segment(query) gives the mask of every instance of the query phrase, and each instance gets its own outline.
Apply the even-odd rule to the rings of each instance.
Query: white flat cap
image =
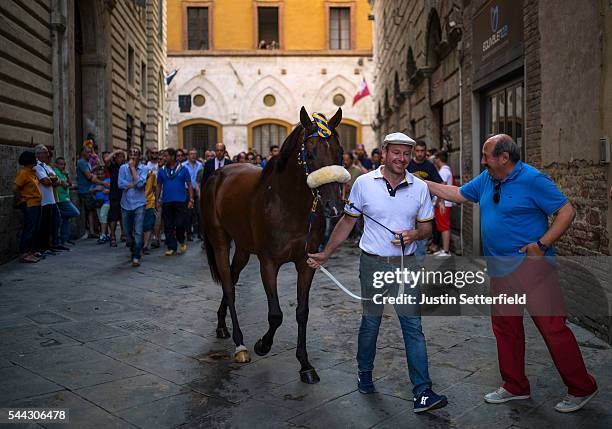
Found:
[[[399,144],[411,146],[415,146],[416,142],[411,138],[405,134],[400,132],[395,132],[385,136],[382,146],[383,148],[390,144]]]

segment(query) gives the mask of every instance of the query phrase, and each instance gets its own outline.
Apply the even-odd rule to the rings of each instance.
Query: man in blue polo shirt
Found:
[[[384,306],[375,296],[385,291],[373,283],[378,273],[395,272],[404,262],[405,269],[416,270],[416,241],[424,239],[431,235],[431,221],[434,215],[430,195],[424,182],[406,170],[415,141],[401,132],[386,135],[381,149],[385,159],[385,165],[358,177],[352,187],[349,198],[350,203],[345,208],[345,214],[336,226],[323,252],[309,255],[308,265],[316,269],[325,263],[336,248],[347,239],[358,218],[364,213],[364,231],[359,244],[361,251],[359,273],[363,297],[368,298],[362,302],[363,312],[359,329],[357,358],[358,370],[358,388],[360,392],[366,394],[375,392],[372,376],[376,351],[376,344]],[[395,304],[403,336],[409,376],[413,386],[413,411],[418,413],[447,406],[447,397],[434,393],[428,370],[428,361],[426,343],[421,324],[419,304]],[[404,292],[419,301],[420,287],[405,287]],[[387,290],[390,296],[397,296],[397,283],[392,282]],[[400,247],[399,233],[403,236],[405,247]],[[395,231],[394,235],[372,219]]]
[[[193,208],[194,201],[192,184],[189,170],[177,161],[176,149],[168,148],[165,152],[164,156],[165,160],[165,165],[159,169],[157,176],[158,185],[156,188],[156,206],[159,211],[161,201],[162,214],[167,248],[165,254],[167,256],[171,256],[177,253],[181,254],[187,252],[187,246],[185,242],[185,234],[188,210]],[[177,239],[179,244],[177,250]]]
[[[597,385],[593,377],[586,370],[579,347],[573,334],[566,324],[565,312],[554,308],[563,304],[556,270],[548,261],[554,257],[553,244],[566,232],[575,217],[575,211],[567,198],[546,175],[521,161],[519,148],[509,135],[499,134],[488,139],[483,146],[481,163],[487,168],[481,174],[460,188],[427,181],[431,193],[448,201],[459,203],[470,201],[480,204],[480,218],[483,247],[491,279],[491,296],[498,295],[506,290],[523,291],[527,296],[528,302],[526,307],[546,343],[555,365],[568,389],[568,395],[555,406],[556,411],[567,413],[581,409],[597,392]],[[524,371],[525,339],[523,328],[523,307],[508,309],[509,306],[492,305],[492,324],[497,343],[499,366],[504,384],[496,391],[485,395],[485,402],[496,404],[530,397],[530,387]],[[549,227],[548,217],[556,212],[556,217]]]

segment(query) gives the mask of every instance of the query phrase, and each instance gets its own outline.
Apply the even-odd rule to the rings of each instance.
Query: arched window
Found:
[[[287,136],[289,127],[290,125],[280,121],[268,122],[262,122],[258,121],[250,126],[251,142],[250,149],[255,151],[262,156],[268,155],[271,146],[276,145],[280,147],[283,143]]]
[[[216,143],[218,142],[217,137],[217,127],[207,124],[194,124],[183,127],[182,131],[183,133],[183,147],[187,149],[196,148],[200,156],[203,156],[206,150],[214,150]]]
[[[413,51],[411,47],[409,47],[408,50],[407,57],[406,70],[408,79],[409,79],[415,74],[416,70],[416,63],[414,57]]]
[[[437,12],[434,8],[430,14],[428,24],[426,54],[426,62],[428,66],[435,69],[438,65],[439,61],[438,54],[438,49],[441,39],[441,29],[440,20]]]

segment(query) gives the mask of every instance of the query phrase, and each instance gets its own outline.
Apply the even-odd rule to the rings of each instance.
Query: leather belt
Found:
[[[382,256],[371,254],[362,250],[363,253],[369,257],[373,258],[381,262],[383,262],[388,264],[392,264],[396,265],[401,263],[401,256]],[[404,255],[404,261],[406,257],[410,257],[414,255],[414,253],[408,255]]]

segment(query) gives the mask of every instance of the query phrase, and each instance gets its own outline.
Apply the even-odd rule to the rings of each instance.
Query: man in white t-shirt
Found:
[[[402,133],[392,133],[385,137],[382,147],[385,165],[358,177],[352,187],[344,215],[335,228],[323,252],[309,255],[308,264],[313,268],[318,268],[327,261],[335,249],[347,239],[358,218],[364,214],[364,231],[359,244],[361,251],[359,273],[362,291],[361,296],[368,299],[361,302],[363,312],[359,331],[357,360],[358,366],[358,389],[363,394],[376,392],[372,379],[377,340],[384,304],[371,299],[385,291],[375,281],[380,273],[394,272],[401,267],[402,253],[399,237],[401,233],[405,245],[403,259],[404,267],[412,271],[416,270],[415,241],[425,239],[431,235],[433,214],[431,199],[426,183],[406,170],[416,141]],[[433,392],[428,370],[428,362],[425,338],[422,331],[419,304],[395,304],[395,309],[398,315],[403,336],[410,379],[413,385],[414,409],[416,413],[443,407],[447,404],[447,398]],[[405,288],[404,292],[420,302],[420,288],[414,286]],[[386,284],[389,296],[396,296],[397,283]],[[385,226],[396,233],[392,234]],[[374,219],[385,227],[375,223]]]
[[[39,182],[39,188],[41,192],[41,218],[37,240],[37,250],[42,253],[52,254],[60,250],[69,250],[68,248],[59,244],[59,229],[61,217],[56,202],[54,187],[60,185],[59,179],[52,168],[48,164],[50,156],[48,149],[44,145],[40,144],[35,147],[35,154],[37,158],[37,164],[34,169]]]
[[[439,258],[450,257],[451,213],[453,202],[438,198],[435,209],[435,216],[436,228],[441,235],[442,241],[442,248],[438,251],[434,253],[434,257]],[[448,156],[446,151],[436,152],[434,159],[434,163],[442,180],[442,184],[453,186],[453,175],[451,169],[447,164]]]

